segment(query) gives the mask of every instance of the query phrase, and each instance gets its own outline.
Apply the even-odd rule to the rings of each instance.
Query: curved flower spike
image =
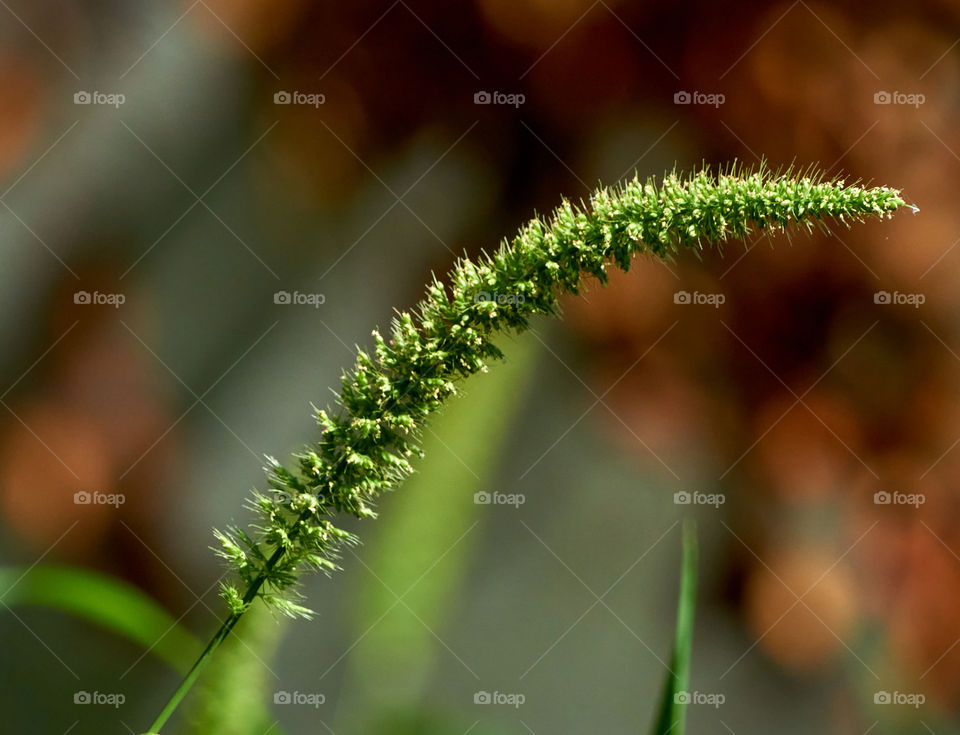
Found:
[[[311,613],[297,603],[296,582],[301,569],[335,570],[338,549],[357,540],[331,523],[330,517],[341,512],[360,518],[374,517],[374,502],[380,493],[395,487],[413,471],[409,458],[420,452],[418,442],[425,420],[456,392],[457,381],[483,369],[502,354],[491,339],[499,332],[526,330],[531,316],[558,313],[558,295],[578,292],[586,275],[605,283],[610,263],[626,271],[637,254],[649,253],[661,258],[747,236],[756,231],[778,231],[796,225],[807,230],[826,229],[825,217],[848,223],[871,217],[888,217],[905,203],[896,189],[855,186],[808,171],[773,173],[763,166],[751,171],[735,164],[716,175],[705,169],[684,178],[672,172],[660,182],[635,178],[622,185],[596,190],[586,203],[576,205],[565,199],[549,217],[530,220],[511,241],[504,241],[494,254],[457,261],[445,285],[435,279],[412,311],[397,314],[388,340],[374,330],[375,353],[359,351],[354,369],[343,376],[337,411],[317,410],[322,436],[296,456],[297,466],[290,470],[269,457],[270,495],[256,493],[249,505],[259,517],[253,537],[237,528],[218,534],[220,552],[239,577],[240,585],[224,585],[223,594],[234,614],[240,614],[257,595],[291,617]]]

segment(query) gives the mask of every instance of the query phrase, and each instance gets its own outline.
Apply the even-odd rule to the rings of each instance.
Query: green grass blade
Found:
[[[697,544],[695,523],[688,519],[683,522],[683,553],[679,599],[674,646],[671,661],[657,722],[653,735],[685,735],[686,699],[683,695],[689,692],[697,576]]]
[[[429,630],[443,630],[451,601],[463,581],[471,551],[480,538],[480,529],[471,530],[481,518],[490,516],[489,507],[471,502],[474,492],[493,490],[494,472],[515,414],[523,408],[518,396],[533,377],[536,359],[543,348],[528,334],[505,345],[506,361],[502,368],[480,376],[439,417],[424,441],[424,451],[432,459],[405,483],[404,492],[381,518],[377,536],[364,556],[375,575],[360,569],[355,570],[364,579],[354,616],[355,633],[363,639],[351,653],[340,706],[347,714],[362,705],[353,698],[358,691],[376,691],[375,702],[365,701],[363,706],[375,705],[371,720],[420,703],[439,649]],[[404,597],[400,605],[390,590]],[[385,610],[393,610],[380,620]]]
[[[202,647],[202,643],[178,623],[173,616],[137,587],[102,573],[79,567],[39,565],[29,569],[22,567],[0,567],[0,601],[8,607],[29,606],[50,608],[83,619],[131,641],[182,673],[186,672]]]

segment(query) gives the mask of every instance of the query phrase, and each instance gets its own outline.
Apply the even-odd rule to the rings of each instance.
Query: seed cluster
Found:
[[[336,410],[317,410],[321,439],[298,453],[293,470],[268,457],[269,494],[255,493],[250,505],[258,517],[252,536],[238,527],[217,533],[219,552],[238,574],[240,584],[224,585],[223,595],[236,614],[258,596],[288,615],[310,615],[297,601],[296,583],[300,570],[310,566],[328,573],[335,570],[339,550],[357,538],[333,525],[330,518],[341,513],[361,518],[375,517],[374,503],[379,494],[395,487],[414,470],[409,460],[420,453],[419,438],[426,419],[456,392],[457,383],[503,355],[491,339],[499,332],[524,331],[533,315],[556,315],[558,295],[578,292],[586,276],[606,282],[609,263],[627,271],[635,255],[646,253],[669,259],[685,248],[698,251],[706,244],[718,245],[759,231],[781,231],[792,225],[826,229],[825,217],[847,223],[872,217],[888,217],[905,203],[896,189],[854,186],[810,172],[748,170],[735,165],[717,174],[704,169],[686,178],[671,173],[658,184],[636,178],[622,185],[597,190],[585,204],[563,201],[549,217],[533,219],[494,253],[457,261],[445,285],[436,279],[428,285],[425,297],[409,312],[399,312],[386,339],[374,330],[374,352],[359,351],[354,369],[344,374]]]

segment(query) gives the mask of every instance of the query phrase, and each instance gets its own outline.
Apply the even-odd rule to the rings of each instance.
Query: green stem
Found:
[[[152,735],[157,734],[174,712],[211,659],[214,652],[227,637],[242,615],[235,612],[227,618],[191,669],[150,728],[148,732]]]
[[[172,715],[210,661],[214,653],[229,635],[242,616],[244,612],[236,612],[226,618],[214,636],[151,726],[148,731],[149,735],[158,735],[161,729]],[[243,601],[245,605],[249,605],[256,597],[270,572],[286,551],[283,547],[278,547],[267,562],[263,572],[257,577],[244,594]]]

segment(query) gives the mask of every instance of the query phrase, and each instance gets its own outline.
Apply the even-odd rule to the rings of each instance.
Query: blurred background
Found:
[[[563,0],[317,4],[300,0],[145,3],[4,0],[0,9],[0,406],[0,702],[3,733],[142,733],[223,616],[210,528],[248,520],[243,501],[262,480],[263,453],[284,457],[316,435],[309,403],[323,404],[372,328],[417,301],[431,272],[445,273],[457,255],[491,248],[529,217],[605,182],[733,161],[820,167],[829,174],[901,188],[920,213],[824,234],[757,239],[668,265],[641,258],[631,271],[566,302],[563,322],[538,322],[532,334],[503,340],[508,363],[470,381],[428,434],[422,472],[380,504],[381,519],[351,526],[364,540],[333,579],[311,578],[306,587],[317,621],[289,623],[253,614],[168,730],[183,733],[646,733],[655,711],[673,636],[682,516],[698,518],[702,553],[692,689],[717,703],[691,706],[689,732],[960,733],[960,531],[957,526],[960,425],[960,217],[955,200],[960,171],[960,11],[954,2],[681,3]]]

